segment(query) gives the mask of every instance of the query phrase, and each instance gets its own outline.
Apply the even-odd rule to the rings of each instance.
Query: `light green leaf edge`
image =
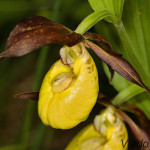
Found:
[[[103,19],[107,17],[112,16],[112,13],[109,11],[105,9],[100,9],[102,10],[98,10],[94,12],[85,18],[79,25],[75,31],[76,33],[83,34],[87,31],[98,22]]]
[[[113,15],[107,18],[105,18],[106,21],[112,23],[119,24],[121,20],[123,8],[124,2],[126,0],[88,0],[90,5],[91,5],[92,9],[95,11],[103,9],[106,9],[110,11]]]
[[[123,103],[128,101],[129,102],[128,100],[130,100],[134,97],[141,94],[142,93],[146,93],[144,92],[145,90],[135,85],[130,85],[132,86],[126,87],[126,89],[122,89],[118,95],[113,99],[113,103],[117,105],[119,105]],[[134,60],[130,59],[130,60],[134,66],[136,65],[134,64],[137,64],[136,66],[136,71],[137,69],[145,83],[147,83],[149,86],[148,82],[149,84],[148,76],[145,72],[144,73],[140,64],[139,66],[139,60],[136,57],[136,61],[135,61],[135,57],[134,56]],[[120,26],[119,26],[114,23],[114,24],[116,27],[123,42],[123,44],[126,43],[124,46],[129,45],[127,46],[129,51],[128,53],[133,53],[133,49],[131,48],[132,46],[130,44],[129,40],[122,39],[122,37],[125,38],[127,34],[125,35],[120,34],[121,29],[120,31]],[[102,0],[89,0],[89,2],[91,6],[94,9],[92,10],[97,10],[98,8],[99,2]],[[145,107],[144,107],[147,102],[148,101],[142,101],[142,104],[137,103],[137,105],[139,105],[144,111],[145,109]],[[121,14],[123,9],[123,5],[124,1],[122,1],[123,3],[119,5],[121,6],[122,4],[122,7],[120,11]],[[104,20],[108,21],[107,19],[111,18],[110,17]],[[145,113],[147,114],[148,117],[149,115],[149,113]],[[121,21],[121,23],[119,25],[123,23]],[[138,64],[137,63],[135,63],[136,62],[138,62]],[[121,15],[122,18],[122,13]],[[131,61],[134,61],[135,62],[133,62]],[[129,56],[128,54],[127,56]]]
[[[142,93],[145,92],[145,89],[142,88],[136,85],[132,85],[127,88],[118,93],[116,97],[112,100],[112,103],[115,105],[120,105],[126,102],[137,95]]]

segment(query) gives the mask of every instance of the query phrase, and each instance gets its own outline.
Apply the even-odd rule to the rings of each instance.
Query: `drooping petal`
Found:
[[[99,34],[87,32],[82,36],[86,37],[84,38],[93,42],[99,46],[106,51],[110,53],[114,53],[113,52],[115,53],[112,49],[110,45],[106,40],[106,39]]]
[[[147,132],[149,132],[150,121],[149,120],[142,110],[137,107],[137,106],[130,104],[123,104],[119,106],[120,109],[124,111],[130,112],[130,113],[134,114],[139,122],[140,126]]]
[[[121,54],[117,54],[112,48],[110,44],[108,43],[106,39],[99,34],[87,32],[83,35],[84,37],[84,38],[93,42],[107,52],[111,54],[117,55],[121,56]],[[114,70],[108,65],[109,70],[111,75],[110,82],[111,82],[114,76]]]
[[[92,49],[104,62],[119,74],[125,78],[126,79],[133,83],[134,83],[144,88],[149,92],[150,92],[150,90],[142,81],[139,75],[138,74],[128,61],[123,58],[122,57],[122,56],[117,54],[111,53],[109,53],[105,51],[101,48],[95,44],[87,40],[84,41],[84,42],[87,47]]]
[[[42,46],[54,43],[63,44],[65,44],[69,46],[72,46],[78,43],[83,40],[83,37],[81,35],[74,32],[70,30],[62,25],[55,23],[43,17],[37,16],[35,17],[28,18],[16,25],[16,26],[12,31],[7,41],[7,43],[6,50],[0,54],[0,59],[1,59],[5,57],[15,57],[22,56],[29,53],[38,48]]]
[[[143,129],[142,129],[132,121],[130,117],[128,116],[122,111],[118,109],[115,109],[115,110],[126,123],[127,121],[127,123],[129,126],[136,139],[140,142],[141,140],[146,141],[149,143],[150,143],[150,139],[148,135],[145,133]]]

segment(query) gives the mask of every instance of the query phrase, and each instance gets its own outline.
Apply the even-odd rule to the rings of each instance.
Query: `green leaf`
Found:
[[[114,76],[111,82],[111,83],[113,86],[117,91],[121,91],[125,89],[132,84],[132,83],[125,79],[123,77],[116,73],[114,73]],[[103,67],[106,74],[108,78],[109,80],[111,76],[111,75],[108,67],[105,63],[103,63]]]
[[[145,83],[149,86],[150,86],[150,76],[149,78],[150,70],[150,64],[149,57],[150,55],[149,50],[150,46],[149,44],[150,40],[149,36],[150,32],[149,25],[150,23],[149,18],[150,12],[149,14],[150,5],[150,1],[138,1],[134,0],[130,1],[131,0],[126,0],[124,7],[123,18],[122,16],[123,20],[122,24],[119,25],[121,26],[116,26],[116,28],[118,31],[122,40],[122,43],[124,47],[124,49],[121,49],[121,52],[126,59],[133,65],[136,70],[140,75]]]
[[[102,10],[98,10],[91,14],[82,21],[77,28],[75,32],[81,34],[83,34],[87,31],[98,22],[103,19],[112,15],[110,11],[109,13],[109,11],[105,9],[100,9]]]
[[[119,105],[126,102],[127,101],[133,97],[141,93],[145,92],[145,89],[142,88],[136,85],[133,85],[129,86],[129,87],[125,89],[120,92],[119,93],[112,101],[113,104],[115,105]]]
[[[89,2],[94,11],[101,10],[101,9],[105,9],[111,12],[113,15],[108,18],[104,19],[109,22],[118,24],[121,20],[123,7],[124,3],[124,0],[89,0]]]
[[[150,95],[148,93],[144,92],[145,93],[139,94],[139,95],[134,97],[134,98],[129,100],[128,103],[131,104],[135,105],[141,109],[146,115],[150,120],[150,107],[149,109],[150,103]]]
[[[150,22],[149,15],[150,17],[150,1],[148,0],[144,1],[140,0],[126,0],[124,4],[124,9],[122,17],[122,21],[125,29],[131,45],[132,45],[132,50],[128,48],[128,54],[127,51],[127,46],[126,49],[124,43],[127,41],[121,42],[120,43],[120,39],[119,39],[117,34],[112,25],[105,22],[101,22],[97,25],[94,27],[96,27],[96,31],[100,33],[109,41],[113,48],[123,54],[123,57],[127,59],[130,62],[140,75],[143,81],[149,86],[150,86],[150,51],[149,52],[150,46],[150,30],[149,26]],[[142,109],[149,119],[150,119],[150,97],[148,93],[144,92],[145,93],[140,94],[129,99],[128,98],[128,103],[130,103],[135,105]],[[120,76],[116,74],[115,73],[114,79],[113,77],[112,83],[116,90],[119,91],[125,90],[126,88],[128,89],[131,84]],[[110,74],[108,70],[106,65],[104,68],[108,78],[110,78]],[[137,64],[136,63],[132,63],[132,60],[135,61],[135,57],[140,62],[141,66],[141,67]],[[132,56],[131,52],[135,54],[135,56]],[[120,98],[120,101],[124,101],[123,99],[121,100]],[[142,68],[143,72],[140,71]]]
[[[148,0],[144,1],[140,0],[127,0],[125,4],[123,16],[123,22],[127,32],[130,38],[135,51],[135,53],[138,58],[141,62],[142,66],[144,66],[145,71],[149,76],[150,72],[150,50],[149,52],[150,46],[150,27],[149,29],[150,21],[149,17],[150,15],[150,1]],[[149,78],[150,80],[150,77]]]

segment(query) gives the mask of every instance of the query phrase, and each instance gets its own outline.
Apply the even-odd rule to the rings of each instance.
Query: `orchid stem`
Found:
[[[149,83],[149,77],[146,73],[146,72],[142,66],[141,62],[139,61],[142,61],[138,59],[136,55],[136,52],[133,46],[129,36],[122,21],[121,20],[120,24],[115,25],[116,28],[122,41],[124,47],[125,48],[121,50],[125,52],[122,53],[126,54],[123,56],[126,58],[128,58],[128,60],[140,75],[141,77],[144,82],[145,83]]]
[[[32,120],[35,108],[37,105],[38,104],[32,101],[29,101],[27,105],[26,114],[23,128],[21,141],[22,145],[22,146],[21,150],[25,150],[27,148],[28,142],[28,138],[30,133],[31,123],[32,125]],[[39,90],[39,89],[41,82],[42,79],[40,78],[42,77],[41,74],[43,72],[47,54],[48,52],[48,47],[43,47],[41,53],[39,57],[39,61],[38,61],[36,74],[35,78],[35,82],[33,83],[35,83],[33,87],[33,90]]]
[[[37,103],[33,102],[34,101],[29,101],[27,107],[27,111],[24,123],[23,131],[22,132],[22,136],[21,140],[22,146],[21,150],[23,150],[27,149],[28,144],[28,140],[31,126],[32,122],[33,114],[34,114],[35,106],[37,106]],[[33,89],[34,91],[38,91],[42,81],[43,71],[44,73],[44,67],[46,62],[46,58],[48,55],[48,51],[49,47],[43,47],[39,57],[39,61],[38,61],[36,73]],[[35,140],[33,140],[33,145],[31,149],[35,150],[39,150],[37,149],[41,148],[37,146],[37,142],[39,146],[42,138],[45,132],[46,127],[41,123],[40,122],[38,130],[35,135]],[[57,16],[59,9],[61,1],[62,0],[58,0],[57,2],[56,0],[53,11],[52,19],[56,21]],[[52,138],[53,133],[52,128],[50,131]],[[49,141],[50,142],[51,138]]]

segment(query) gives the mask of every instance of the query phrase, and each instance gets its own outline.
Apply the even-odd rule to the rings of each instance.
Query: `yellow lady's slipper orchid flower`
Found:
[[[55,128],[66,129],[72,128],[78,124],[86,119],[91,111],[96,102],[99,88],[98,83],[98,76],[96,67],[94,62],[92,58],[89,54],[85,47],[82,43],[80,43],[72,47],[65,46],[60,50],[61,60],[58,60],[50,69],[46,75],[43,81],[40,91],[38,105],[38,112],[40,117],[42,121],[45,125],[49,125]]]
[[[78,133],[78,134],[71,142],[67,147],[66,150],[127,150],[128,146],[128,142],[126,142],[128,139],[128,135],[127,130],[121,118],[113,111],[112,107],[109,107],[99,114],[101,115],[96,116],[94,121],[94,125],[92,124],[83,129],[82,131]]]

